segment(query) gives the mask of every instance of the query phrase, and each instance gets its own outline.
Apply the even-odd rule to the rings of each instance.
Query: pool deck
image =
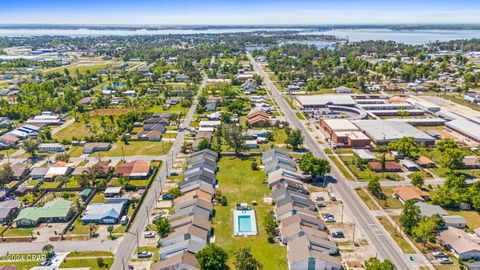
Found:
[[[237,236],[246,236],[257,235],[257,227],[255,211],[254,209],[246,210],[240,210],[234,209],[233,213],[234,217],[233,221],[234,223],[234,235]],[[250,218],[251,226],[251,230],[248,232],[241,232],[240,230],[239,217],[242,216],[249,216]]]

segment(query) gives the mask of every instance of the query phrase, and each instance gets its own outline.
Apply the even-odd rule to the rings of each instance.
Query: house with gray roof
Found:
[[[121,219],[121,218],[128,208],[129,203],[126,199],[122,201],[120,201],[101,203],[96,203],[88,205],[87,206],[85,213],[81,218],[82,224],[88,224],[92,223],[97,224],[117,224]]]
[[[325,245],[326,241],[321,239],[305,235],[288,242],[287,249],[287,257],[290,270],[303,270],[307,269],[324,270],[338,270],[342,269],[341,261],[336,257],[330,255],[334,250],[330,249],[330,246]]]
[[[2,224],[6,223],[9,219],[13,219],[17,214],[21,205],[19,201],[15,200],[11,200],[7,201],[1,201],[0,204],[0,224]]]
[[[180,254],[184,251],[188,251],[188,252],[196,254],[197,253],[205,247],[206,243],[194,241],[195,240],[184,240],[186,241],[179,242],[168,246],[162,247],[161,247],[159,252],[160,258],[161,260],[165,260],[173,256]]]
[[[430,217],[437,214],[438,215],[442,217],[445,222],[445,225],[448,226],[459,228],[465,228],[466,226],[466,221],[462,216],[456,215],[449,215],[449,213],[440,206],[437,205],[429,204],[422,202],[418,202],[414,204],[419,207],[420,211],[423,216]]]

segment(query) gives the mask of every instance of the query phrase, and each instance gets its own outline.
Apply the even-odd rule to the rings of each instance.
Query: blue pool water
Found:
[[[248,232],[252,232],[252,226],[251,217],[249,216],[238,216],[239,232],[244,233]]]

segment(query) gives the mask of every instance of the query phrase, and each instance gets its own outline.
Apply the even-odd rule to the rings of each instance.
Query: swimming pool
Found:
[[[250,235],[256,235],[257,233],[255,214],[254,210],[235,210],[234,213],[234,235],[240,236],[241,235],[245,236]]]

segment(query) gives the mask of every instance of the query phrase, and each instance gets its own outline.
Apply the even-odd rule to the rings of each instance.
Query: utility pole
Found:
[[[124,162],[125,161],[124,148],[122,144],[121,148],[122,152],[122,156]]]
[[[353,223],[353,240],[352,240],[354,244],[355,242],[355,223]]]

